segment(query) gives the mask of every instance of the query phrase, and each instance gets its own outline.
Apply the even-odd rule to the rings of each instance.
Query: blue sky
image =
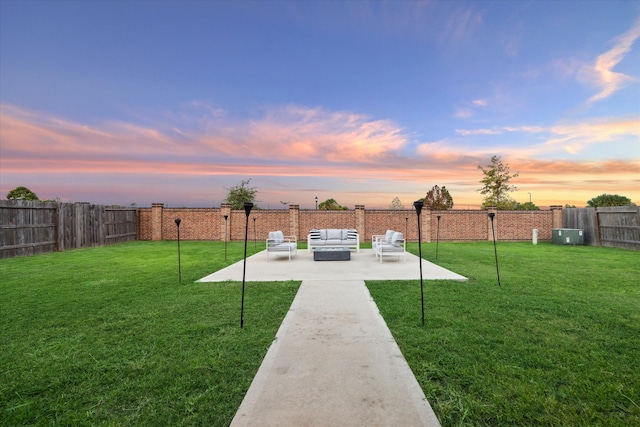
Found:
[[[435,185],[448,187],[457,208],[476,208],[482,201],[479,166],[497,154],[520,176],[512,182],[520,189],[511,195],[521,203],[531,199],[540,206],[569,203],[580,206],[601,193],[618,193],[640,202],[640,5],[634,1],[343,1],[0,1],[0,194],[24,184],[43,198],[143,206],[162,201],[170,206],[219,206],[228,188],[248,179],[259,189],[260,206],[278,208],[285,202],[311,209],[315,201],[333,198],[345,206],[388,207],[395,196],[407,207]]]

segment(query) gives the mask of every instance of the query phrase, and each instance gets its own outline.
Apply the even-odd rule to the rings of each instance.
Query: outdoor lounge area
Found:
[[[264,253],[260,252],[247,258],[246,281],[277,281],[300,280],[416,280],[420,278],[420,269],[419,258],[407,251],[405,262],[387,262],[381,263],[374,254],[373,249],[364,248],[358,253],[351,252],[350,261],[322,262],[314,262],[314,255],[305,251],[298,251],[297,256],[290,260],[283,256],[272,258],[268,261]],[[422,263],[423,275],[424,280],[444,280],[467,281],[467,278],[423,259]],[[205,282],[242,281],[242,263],[236,263],[200,279],[199,282]]]

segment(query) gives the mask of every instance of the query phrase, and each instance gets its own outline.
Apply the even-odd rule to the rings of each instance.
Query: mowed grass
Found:
[[[423,257],[469,278],[467,283],[439,281],[424,281],[425,326],[421,326],[420,282],[367,282],[369,289],[442,425],[514,426],[529,425],[572,426],[639,426],[640,420],[640,252],[607,248],[521,243],[497,243],[501,285],[498,288],[493,244],[489,242],[473,243],[440,243],[435,261],[436,244],[423,244]],[[417,254],[417,244],[410,250]]]
[[[242,259],[243,243],[229,243],[225,262],[222,242],[181,242],[182,283],[178,283],[177,242],[140,242],[0,261],[0,403],[0,425],[229,425],[299,287],[299,283],[246,283],[245,328],[239,329],[241,283],[194,284],[195,280]],[[418,281],[366,283],[443,426],[452,425],[640,425],[640,284],[640,253],[603,248],[497,243],[502,287],[497,286],[493,243],[440,243],[437,263],[470,278],[469,283],[424,281],[426,326],[420,325],[420,290]],[[423,257],[435,262],[435,244],[423,244]],[[261,249],[249,242],[249,255]]]
[[[109,425],[180,426],[193,425],[224,426],[230,423],[299,287],[297,282],[269,283],[246,283],[244,328],[240,330],[241,282],[194,284],[197,279],[242,259],[244,248],[243,243],[228,243],[226,263],[223,242],[183,242],[181,246],[182,284],[178,281],[177,242],[138,242],[28,257],[0,260],[0,425]],[[254,245],[249,243],[249,254],[255,252]]]

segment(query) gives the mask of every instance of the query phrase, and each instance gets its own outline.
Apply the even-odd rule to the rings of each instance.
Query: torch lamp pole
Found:
[[[247,251],[248,229],[248,225],[250,212],[253,207],[253,203],[249,202],[244,202],[244,208],[246,216],[245,232],[244,247],[243,275],[242,284],[242,295],[241,308],[240,327],[243,328],[244,320],[243,321],[244,303],[245,286],[246,266]]]
[[[224,243],[224,258],[225,262],[227,258],[227,229],[228,229],[227,225],[228,215],[224,215],[225,224]]]
[[[405,217],[405,239],[408,239],[408,217]]]
[[[253,218],[254,232],[254,249],[258,248],[257,247],[257,241],[256,224],[256,218]]]
[[[176,217],[175,222],[175,223],[177,227],[177,232],[178,252],[178,261],[179,279],[180,284],[181,282],[181,270],[180,249],[180,228],[181,219]]]
[[[424,327],[424,302],[423,279],[422,264],[421,241],[421,211],[424,205],[422,201],[418,200],[413,203],[414,207],[416,211],[418,223],[418,237],[419,257],[420,279],[421,306],[421,316],[422,324]]]
[[[490,218],[492,230],[494,249],[496,268],[497,274],[498,286],[501,286],[500,281],[499,270],[496,243],[494,225],[494,221],[495,213],[491,212],[492,213],[488,213],[488,217]]]
[[[437,217],[437,226],[436,245],[436,261],[438,258],[438,254],[439,236],[439,228],[440,220],[441,216],[439,214]]]

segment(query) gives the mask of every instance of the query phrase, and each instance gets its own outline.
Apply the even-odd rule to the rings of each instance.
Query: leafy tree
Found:
[[[405,208],[398,197],[395,197],[392,201],[390,205],[390,209],[393,210],[402,210]]]
[[[20,186],[12,190],[6,195],[7,199],[20,199],[30,201],[38,201],[40,200],[35,193],[26,187]]]
[[[605,193],[593,198],[587,202],[587,206],[595,208],[600,207],[625,206],[633,205],[630,199],[624,196],[608,194]]]
[[[517,203],[515,209],[516,210],[528,210],[526,211],[535,210],[540,210],[540,208],[532,202],[527,202],[523,203]]]
[[[510,174],[510,169],[508,165],[503,163],[500,157],[494,155],[491,159],[491,163],[486,166],[486,170],[483,166],[479,165],[478,169],[482,170],[484,177],[480,182],[484,185],[482,189],[478,190],[480,193],[485,195],[482,204],[483,208],[494,206],[501,210],[507,210],[514,209],[517,204],[509,195],[510,192],[517,191],[517,187],[509,184],[510,180],[519,176],[520,173]]]
[[[448,210],[453,208],[454,204],[452,197],[444,185],[441,189],[437,184],[432,189],[428,191],[424,199],[424,206],[429,208],[432,210]]]
[[[569,204],[565,204],[564,208],[576,208],[576,206],[574,205]]]
[[[249,202],[257,204],[258,200],[255,198],[258,192],[258,188],[249,186],[251,179],[246,180],[242,180],[240,184],[230,188],[224,188],[227,192],[226,202],[232,205],[232,209],[244,209],[244,202]]]
[[[331,198],[330,198],[319,204],[318,207],[319,210],[348,210],[348,208],[340,205],[335,199]]]

